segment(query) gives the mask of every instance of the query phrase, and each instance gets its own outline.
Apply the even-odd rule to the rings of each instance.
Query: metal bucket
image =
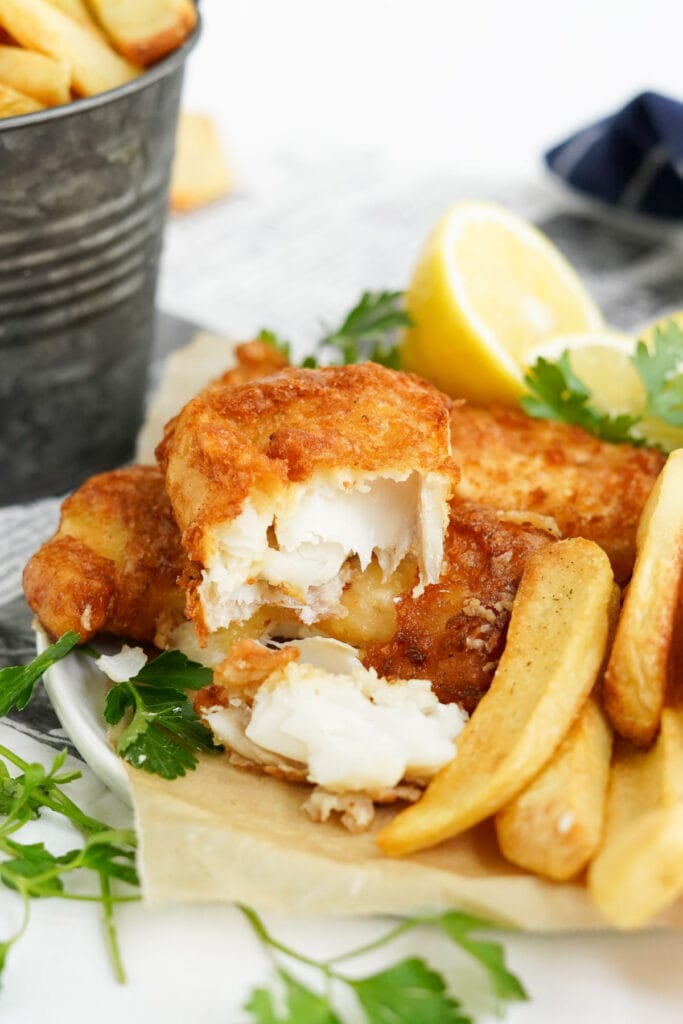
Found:
[[[198,38],[199,26],[186,44],[133,82],[109,92],[53,109],[0,121],[0,505],[68,491],[95,471],[111,468],[127,460],[141,419],[154,329],[155,291],[185,60]]]

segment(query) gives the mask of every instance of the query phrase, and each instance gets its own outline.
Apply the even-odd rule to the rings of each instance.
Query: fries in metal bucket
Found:
[[[71,101],[71,73],[69,65],[65,62],[17,47],[0,45],[0,82],[33,99],[47,106],[59,105]]]
[[[613,575],[608,558],[598,546],[581,538],[550,545],[533,556],[528,562],[513,607],[506,646],[490,688],[477,707],[459,739],[456,758],[438,773],[418,803],[402,812],[378,834],[379,846],[388,855],[401,856],[436,844],[459,833],[497,812],[527,785],[553,755],[594,686],[604,658],[609,631],[609,616],[613,592]]]
[[[31,97],[25,95],[5,85],[0,82],[0,117],[12,117],[30,113],[43,109],[43,105]]]
[[[196,10],[191,0],[90,0],[94,12],[119,52],[135,63],[145,65],[158,60],[181,44],[193,30],[197,19]]]
[[[21,46],[67,62],[71,66],[73,87],[78,93],[87,96],[111,89],[133,79],[139,73],[139,69],[113,51],[103,38],[78,23],[45,0],[0,0],[0,24]]]

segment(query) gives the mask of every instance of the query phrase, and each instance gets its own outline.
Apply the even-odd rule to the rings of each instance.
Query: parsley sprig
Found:
[[[33,695],[36,685],[46,670],[68,654],[80,640],[79,634],[69,631],[62,635],[57,642],[49,646],[27,665],[6,667],[0,671],[0,716],[4,716],[12,709],[22,710],[28,703]]]
[[[369,360],[394,369],[401,369],[400,350],[397,333],[400,328],[410,326],[411,319],[403,307],[403,292],[385,290],[374,292],[364,292],[356,306],[349,312],[337,329],[327,329],[317,343],[315,353],[306,357],[300,365],[305,368],[314,368],[320,365],[346,365]],[[260,340],[272,345],[289,360],[292,344],[268,329],[263,329],[259,335]]]
[[[636,414],[609,415],[596,410],[591,392],[573,372],[570,366],[568,352],[564,352],[556,363],[540,357],[524,378],[530,393],[522,398],[521,405],[529,415],[578,425],[604,441],[625,442],[638,446],[645,444],[661,445],[657,427],[683,427],[683,331],[673,319],[656,329],[651,346],[640,340],[630,360],[643,383],[645,399],[642,409]]]
[[[496,927],[489,922],[469,914],[453,911],[438,915],[419,916],[403,921],[375,941],[331,959],[321,960],[306,956],[275,939],[253,909],[240,905],[240,909],[267,950],[274,956],[276,968],[275,987],[257,988],[251,994],[245,1006],[255,1024],[340,1024],[341,1020],[335,1009],[334,996],[335,987],[341,985],[352,991],[369,1024],[472,1024],[472,1019],[449,989],[444,977],[419,956],[408,957],[377,973],[363,978],[356,978],[338,969],[339,964],[368,954],[418,927],[428,925],[437,927],[454,943],[477,960],[486,971],[495,996],[501,1003],[528,999],[520,980],[506,967],[503,948],[497,942],[474,937],[476,933]],[[323,993],[307,987],[278,962],[277,954],[319,971],[324,983]]]
[[[133,679],[116,684],[107,694],[104,711],[105,720],[111,725],[117,725],[129,712],[129,720],[116,741],[116,752],[134,766],[172,780],[197,767],[197,753],[215,751],[211,731],[200,721],[185,690],[196,690],[212,682],[211,670],[189,659],[178,650],[164,652],[146,664]]]
[[[115,904],[139,900],[138,892],[121,895],[114,889],[121,883],[136,890],[139,884],[135,866],[136,837],[132,830],[116,829],[90,816],[65,793],[62,787],[81,777],[80,771],[62,771],[67,751],[59,752],[48,771],[40,763],[29,763],[5,747],[0,745],[0,882],[20,895],[23,902],[23,917],[17,930],[8,938],[0,941],[0,977],[6,964],[9,952],[25,932],[30,918],[31,901],[48,897],[97,903],[102,907],[105,938],[116,978],[124,983],[125,977],[114,920]],[[83,844],[56,856],[42,843],[21,843],[13,837],[22,827],[46,813],[56,815],[70,822],[83,836]],[[69,888],[69,883],[77,874],[91,879],[90,893]],[[17,774],[11,774],[9,765],[19,770]]]

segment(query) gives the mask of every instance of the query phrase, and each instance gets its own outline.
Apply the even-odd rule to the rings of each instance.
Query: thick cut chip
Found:
[[[563,739],[595,683],[602,664],[609,633],[614,578],[606,555],[594,543],[578,538],[548,546],[529,559],[515,600],[506,645],[492,684],[463,731],[455,759],[437,774],[419,803],[401,813],[377,835],[383,852],[396,857],[429,847],[458,834],[496,812],[518,794],[545,765]]]
[[[369,363],[315,370],[286,369],[276,375],[244,385],[211,387],[188,404],[175,420],[157,452],[166,468],[166,486],[189,558],[198,565],[197,577],[190,581],[190,612],[204,634],[248,618],[264,603],[294,609],[306,625],[339,612],[342,589],[356,565],[362,572],[375,556],[386,578],[411,554],[418,563],[418,591],[440,579],[450,500],[459,475],[450,453],[449,400],[425,381]]]
[[[78,93],[87,96],[103,92],[128,82],[139,74],[139,69],[115,53],[102,37],[77,22],[44,0],[0,0],[0,23],[21,46],[67,62],[71,66],[73,87]]]
[[[683,562],[683,448],[670,455],[643,513],[637,536],[637,557],[632,580],[627,591],[605,677],[604,692],[605,706],[616,732],[640,746],[648,745],[655,736],[666,695]]]
[[[456,404],[452,416],[452,440],[454,455],[461,468],[461,481],[457,490],[464,499],[508,510],[526,510],[553,517],[565,537],[583,536],[600,545],[609,556],[617,581],[624,584],[631,574],[635,557],[636,533],[641,513],[665,460],[659,451],[633,448],[629,445],[607,443],[592,437],[579,427],[556,422],[532,419],[516,409]]]
[[[186,566],[180,539],[163,486],[163,479],[157,467],[133,467],[92,477],[64,502],[58,533],[33,556],[24,571],[24,587],[27,601],[47,630],[56,637],[69,629],[79,633],[83,642],[99,631],[133,639],[154,642],[160,631],[168,634],[183,618],[184,595],[176,580]]]
[[[136,64],[147,65],[154,62],[178,47],[194,29],[197,19],[196,9],[191,0],[90,0],[93,11],[118,50]]]
[[[638,751],[622,740],[618,746],[612,770],[607,802],[604,837],[601,847],[588,872],[589,892],[602,914],[617,927],[628,929],[643,926],[656,914],[683,894],[683,710],[667,708],[662,713],[661,728],[656,744],[648,751]]]
[[[71,70],[67,62],[13,46],[0,46],[0,82],[46,106],[52,106],[68,103],[71,98]]]
[[[589,698],[569,732],[545,767],[524,790],[496,815],[495,826],[501,852],[511,862],[527,870],[556,881],[565,881],[577,875],[586,865],[597,849],[601,838],[612,745],[612,730],[602,710],[595,698]]]
[[[44,109],[44,105],[33,98],[25,95],[5,85],[0,80],[0,118],[4,118],[18,116]]]
[[[95,23],[85,1],[86,0],[48,0],[49,4],[58,9],[80,24],[95,28]]]
[[[179,119],[171,184],[170,199],[171,208],[176,212],[188,212],[224,197],[230,192],[231,177],[215,124],[209,116],[183,112]]]

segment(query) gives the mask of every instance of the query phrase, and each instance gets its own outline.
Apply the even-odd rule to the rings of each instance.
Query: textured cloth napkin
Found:
[[[573,187],[594,198],[629,211],[683,221],[683,102],[652,92],[646,92],[638,96],[614,114],[584,128],[547,152],[545,158],[548,168]]]

